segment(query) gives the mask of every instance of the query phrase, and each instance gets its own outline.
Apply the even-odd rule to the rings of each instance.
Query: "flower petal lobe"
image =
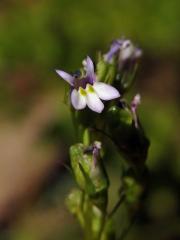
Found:
[[[56,73],[62,78],[66,81],[72,86],[74,85],[74,77],[71,75],[61,70],[56,70]]]
[[[92,84],[95,82],[96,78],[94,71],[94,66],[93,62],[89,56],[87,56],[87,57],[83,62],[84,67],[85,67],[87,77],[86,75],[86,79],[87,78],[89,83]]]
[[[76,110],[80,110],[85,108],[86,106],[86,97],[80,93],[81,92],[76,90],[76,89],[74,89],[71,94],[71,102],[73,106]]]
[[[95,90],[100,99],[105,100],[109,100],[114,99],[120,97],[120,94],[117,89],[113,87],[110,85],[100,82],[95,82],[93,86],[93,87]]]
[[[98,112],[96,113],[101,113],[103,111],[104,107],[104,105],[98,96],[95,91],[88,91],[87,89],[86,93],[87,92],[86,100],[87,102],[87,106],[93,111]]]

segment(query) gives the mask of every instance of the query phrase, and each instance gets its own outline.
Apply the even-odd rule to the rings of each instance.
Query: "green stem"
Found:
[[[77,121],[77,115],[76,117],[77,114],[78,113],[71,108],[71,116],[73,127],[74,125],[75,135],[76,139],[80,138],[79,137],[78,134],[79,136],[79,129]]]
[[[121,196],[117,203],[116,204],[113,208],[111,212],[109,213],[108,218],[111,218],[116,212],[120,206],[123,202],[125,198],[125,194],[122,192]]]
[[[89,146],[90,144],[90,132],[89,128],[86,128],[83,133],[83,143],[85,146]]]
[[[116,240],[124,240],[128,234],[134,224],[136,220],[136,213],[132,218],[127,227],[122,233],[121,236]]]

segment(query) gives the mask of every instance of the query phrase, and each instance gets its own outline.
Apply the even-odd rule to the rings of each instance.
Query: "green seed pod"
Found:
[[[104,81],[106,74],[108,65],[107,64],[103,59],[103,58],[100,53],[98,57],[97,68],[97,72],[96,70],[97,76],[99,81]]]
[[[100,55],[99,58],[97,65],[97,77],[98,81],[104,82],[109,84],[113,85],[114,79],[115,81],[116,71],[116,66],[113,60],[111,64],[110,64],[105,61],[104,62],[103,56]]]
[[[104,215],[103,213],[97,206],[93,205],[92,208],[92,232],[93,234],[92,239],[99,239],[101,231],[103,225]]]
[[[80,143],[75,145],[71,146],[70,151],[71,165],[77,182],[80,188],[84,191],[90,196],[93,197],[102,193],[107,190],[109,183],[108,179],[107,174],[106,174],[102,164],[101,159],[94,155],[92,151],[86,151],[87,147]]]

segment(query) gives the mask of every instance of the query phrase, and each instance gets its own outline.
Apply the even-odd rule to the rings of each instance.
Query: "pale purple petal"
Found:
[[[94,74],[94,66],[93,62],[89,56],[87,56],[86,61],[86,68],[87,74]]]
[[[88,55],[87,57],[83,62],[86,72],[86,78],[87,78],[89,83],[92,84],[95,82],[95,76],[94,69],[94,65],[90,57]]]
[[[141,98],[140,94],[136,94],[133,99],[131,103],[131,109],[132,111],[136,111],[138,106],[141,102]]]
[[[100,82],[95,82],[93,86],[93,87],[100,99],[105,100],[109,100],[114,99],[120,97],[120,94],[117,89],[113,87],[110,85]]]
[[[128,60],[127,59],[132,57],[135,51],[135,47],[133,45],[130,40],[125,40],[122,46],[120,53],[119,60],[126,61],[124,60]]]
[[[104,108],[104,105],[96,93],[92,88],[92,85],[89,89],[89,86],[87,86],[86,91],[87,94],[86,97],[87,106],[93,111],[98,112],[96,113],[101,113]]]
[[[74,85],[74,77],[71,75],[61,70],[56,70],[56,73],[62,78],[66,81],[72,86]]]
[[[110,49],[108,53],[104,55],[105,61],[110,62],[111,62],[111,61],[114,56],[120,49],[123,42],[123,40],[115,40],[111,45]]]
[[[86,106],[86,97],[84,95],[80,94],[80,91],[78,91],[75,89],[74,89],[71,94],[71,102],[73,106],[76,110],[80,110],[85,108]]]

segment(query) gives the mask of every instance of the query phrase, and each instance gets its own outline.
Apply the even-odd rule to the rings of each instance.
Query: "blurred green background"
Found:
[[[95,59],[99,50],[106,52],[111,40],[123,36],[130,38],[143,49],[143,57],[135,86],[129,97],[138,92],[142,95],[142,103],[139,109],[140,118],[150,139],[151,143],[147,164],[149,168],[149,188],[138,220],[128,235],[127,239],[132,240],[148,239],[169,240],[180,239],[180,137],[179,133],[180,99],[179,65],[180,43],[180,1],[176,0],[113,0],[109,1],[97,0],[86,1],[78,0],[0,0],[0,7],[0,118],[0,240],[33,240],[82,239],[81,231],[77,223],[67,210],[64,204],[65,196],[74,184],[72,175],[68,168],[68,148],[74,141],[74,134],[70,114],[64,100],[64,82],[56,75],[54,70],[58,68],[71,72],[80,67],[83,58],[88,54]],[[119,178],[118,163],[115,158],[107,162],[112,184],[111,190],[112,202],[117,196],[117,190]],[[117,229],[121,227],[123,223],[117,218]]]

